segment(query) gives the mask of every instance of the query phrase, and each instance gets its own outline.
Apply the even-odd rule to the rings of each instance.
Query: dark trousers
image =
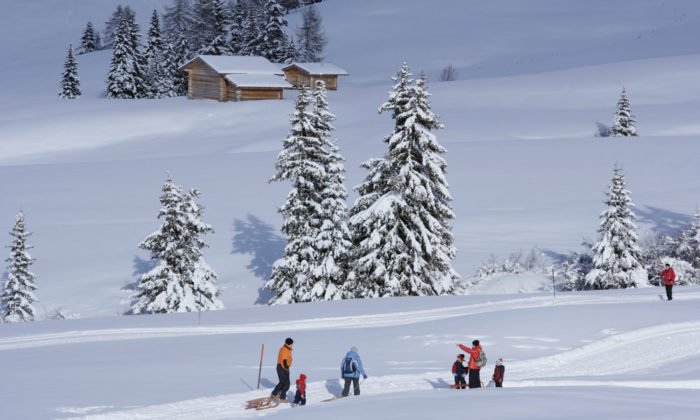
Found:
[[[294,402],[294,404],[305,405],[306,403],[306,398],[304,395],[303,398],[301,394],[298,390],[295,395]]]
[[[481,388],[480,374],[480,370],[478,369],[470,369],[469,372],[469,388]]]
[[[342,396],[345,397],[349,396],[350,385],[352,382],[354,390],[354,395],[356,396],[360,395],[360,393],[359,378],[344,378],[345,382],[344,384],[344,388],[342,392]]]
[[[276,369],[278,374],[279,382],[273,390],[271,395],[280,397],[280,399],[286,399],[288,391],[290,387],[290,376],[289,371],[284,369],[282,366],[278,364]]]
[[[455,387],[461,389],[463,389],[467,387],[466,384],[466,382],[464,374],[458,374],[456,375],[455,376]]]
[[[667,296],[667,298],[669,301],[672,300],[672,291],[673,285],[665,285],[666,292]]]

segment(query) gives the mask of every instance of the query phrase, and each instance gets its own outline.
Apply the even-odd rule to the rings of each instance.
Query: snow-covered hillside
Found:
[[[356,185],[364,175],[358,164],[385,151],[382,139],[391,129],[390,121],[376,112],[391,85],[390,78],[404,60],[430,77],[433,106],[446,126],[438,138],[450,151],[446,156],[455,209],[456,269],[466,278],[492,253],[499,256],[536,246],[548,253],[577,249],[582,237],[594,238],[602,197],[615,161],[624,166],[643,229],[672,229],[687,221],[699,198],[696,160],[700,77],[695,70],[700,62],[694,42],[700,18],[700,5],[689,1],[638,1],[632,9],[621,1],[561,2],[548,0],[475,2],[445,1],[427,10],[425,1],[347,1],[328,0],[320,6],[329,39],[327,58],[351,72],[329,98],[347,165],[349,186]],[[157,227],[158,191],[168,169],[177,183],[202,189],[206,220],[216,228],[205,257],[220,276],[227,308],[250,306],[267,298],[259,291],[283,245],[276,208],[283,202],[288,187],[268,184],[277,152],[287,131],[293,93],[286,100],[236,104],[176,99],[153,101],[115,101],[102,98],[110,53],[106,51],[79,56],[79,68],[84,94],[78,101],[57,100],[59,76],[67,43],[76,43],[86,20],[102,23],[118,3],[130,3],[145,29],[150,9],[168,3],[164,0],[130,2],[63,0],[0,4],[0,45],[5,61],[0,87],[0,195],[0,218],[9,230],[16,211],[24,210],[35,250],[38,296],[47,312],[59,307],[85,316],[112,315],[126,310],[128,296],[119,290],[143,269],[145,255],[135,245]],[[628,89],[641,136],[637,139],[599,140],[592,137],[596,121],[609,124],[622,85]],[[457,66],[461,77],[453,83],[436,82],[440,69],[450,62]]]

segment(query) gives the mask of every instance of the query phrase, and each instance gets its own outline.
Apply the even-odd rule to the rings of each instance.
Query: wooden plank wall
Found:
[[[200,62],[196,62],[192,64],[188,70],[189,78],[188,97],[195,99],[206,99],[221,100],[222,98],[221,87],[221,76],[208,66]]]

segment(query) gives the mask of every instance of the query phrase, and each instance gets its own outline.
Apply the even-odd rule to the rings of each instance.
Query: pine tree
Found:
[[[192,8],[189,0],[175,0],[172,6],[166,9],[163,19],[164,32],[166,36],[167,42],[171,47],[171,51],[170,64],[172,65],[171,74],[177,96],[183,96],[187,94],[187,90],[188,82],[186,73],[178,71],[178,68],[194,57],[193,36],[192,32],[195,26]]]
[[[605,204],[608,208],[600,215],[601,221],[599,229],[600,239],[592,248],[594,255],[594,268],[586,277],[586,287],[590,289],[604,289],[625,288],[641,286],[648,284],[646,271],[641,263],[642,257],[638,242],[635,223],[636,217],[632,210],[633,204],[630,193],[626,188],[623,170],[616,166]]]
[[[64,65],[61,82],[61,92],[59,93],[59,97],[65,99],[74,99],[81,96],[80,84],[77,69],[77,62],[74,56],[72,46],[70,45],[68,50]]]
[[[248,6],[243,0],[239,0],[234,5],[231,19],[231,23],[229,31],[230,32],[229,49],[233,55],[242,55],[242,51],[245,50],[244,42],[245,38],[244,28],[247,15]]]
[[[35,261],[28,252],[32,247],[27,244],[27,238],[32,235],[26,231],[24,217],[21,211],[16,217],[15,227],[9,232],[13,239],[10,248],[10,257],[6,260],[9,264],[7,277],[2,295],[0,296],[1,320],[8,323],[31,321],[35,320],[36,312],[32,304],[37,300],[34,292],[37,288],[35,281],[35,276],[29,269],[30,265]]]
[[[145,96],[145,88],[146,84],[144,79],[143,60],[138,51],[138,27],[133,19],[133,15],[130,15],[120,20],[115,39],[109,74],[108,75],[107,97],[112,98],[137,98]]]
[[[112,48],[116,39],[116,34],[119,24],[123,19],[125,15],[125,9],[120,5],[118,5],[116,10],[113,13],[109,19],[105,22],[105,26],[103,40],[103,46],[106,48]]]
[[[675,253],[679,258],[691,264],[695,269],[700,269],[700,211],[696,210],[693,221],[688,228],[681,233]]]
[[[322,19],[320,14],[317,10],[315,6],[311,6],[302,11],[302,25],[297,28],[298,60],[301,62],[321,62],[323,59],[323,51],[327,41],[322,25]]]
[[[260,55],[275,63],[283,63],[289,55],[289,49],[287,36],[283,29],[289,24],[284,17],[285,13],[284,9],[277,0],[267,0],[263,10],[261,25],[262,29],[260,43],[261,46]]]
[[[255,56],[261,55],[263,44],[261,40],[263,36],[260,24],[260,17],[261,11],[252,4],[250,4],[246,11],[242,25],[242,38],[239,53],[240,55]]]
[[[151,19],[146,49],[143,55],[145,62],[145,72],[147,83],[147,97],[152,98],[163,98],[176,96],[176,90],[173,78],[173,70],[176,66],[172,61],[173,52],[165,42],[161,35],[159,13],[154,9]]]
[[[186,312],[198,310],[220,309],[224,307],[218,299],[220,293],[215,284],[216,275],[203,259],[201,251],[206,245],[199,236],[214,231],[210,226],[201,221],[203,209],[195,200],[199,195],[198,190],[192,190],[183,196],[181,188],[172,182],[172,178],[168,176],[163,186],[160,201],[163,206],[158,215],[158,219],[163,219],[160,229],[147,237],[138,247],[150,251],[152,260],[159,261],[155,268],[140,277],[130,314]]]
[[[212,0],[212,25],[211,32],[212,40],[199,51],[200,54],[207,55],[231,55],[230,42],[230,32],[231,19],[226,4],[221,0]]]
[[[101,37],[99,31],[95,31],[94,36],[96,48],[96,50],[102,50],[104,47],[102,43]]]
[[[215,37],[214,32],[214,0],[194,0],[193,5],[193,17],[194,25],[192,33],[192,45],[195,51],[200,51],[211,43]]]
[[[81,53],[88,53],[99,50],[99,46],[97,42],[96,33],[93,27],[92,22],[88,22],[83,32],[81,39]]]
[[[617,104],[618,108],[616,112],[613,124],[611,128],[611,134],[614,136],[637,136],[637,131],[635,125],[636,121],[630,110],[630,105],[625,88],[623,87],[620,98]]]
[[[455,217],[450,205],[451,199],[445,175],[446,164],[442,156],[446,151],[437,141],[433,131],[442,128],[437,116],[431,111],[424,76],[413,86],[408,67],[405,63],[395,79],[396,83],[388,101],[380,110],[391,112],[395,122],[394,133],[384,140],[390,148],[384,160],[371,160],[364,165],[370,172],[365,182],[357,188],[361,195],[352,211],[350,222],[355,248],[355,262],[349,274],[345,289],[347,294],[362,297],[443,295],[454,293],[459,276],[450,265],[456,254],[449,222]]]

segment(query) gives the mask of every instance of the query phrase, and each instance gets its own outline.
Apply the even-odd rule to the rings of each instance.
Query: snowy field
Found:
[[[59,308],[80,314],[81,320],[0,326],[0,419],[97,418],[124,419],[220,419],[264,415],[294,418],[429,418],[436,414],[505,418],[697,418],[700,402],[700,288],[678,288],[674,302],[661,302],[658,289],[568,294],[553,300],[539,280],[485,286],[472,296],[313,304],[268,308],[262,286],[284,245],[277,208],[284,200],[289,186],[268,183],[293,107],[293,91],[282,101],[222,103],[184,99],[121,101],[103,99],[109,51],[78,56],[83,96],[74,102],[56,98],[67,44],[76,44],[87,20],[100,27],[118,3],[131,5],[144,29],[151,9],[170,3],[166,0],[36,0],[0,3],[0,50],[4,59],[0,90],[0,226],[9,231],[20,208],[27,217],[42,314]],[[582,238],[594,239],[603,197],[616,162],[624,167],[642,230],[673,231],[688,221],[699,202],[700,108],[700,2],[689,0],[442,0],[435,5],[419,0],[327,0],[319,6],[329,40],[327,59],[351,73],[329,97],[351,186],[363,180],[360,162],[382,155],[393,122],[377,112],[402,61],[428,75],[433,107],[446,127],[437,137],[447,148],[448,173],[455,209],[456,270],[467,279],[491,253],[499,257],[538,246],[547,256],[578,249]],[[201,327],[195,314],[116,318],[128,308],[129,295],[121,290],[148,266],[137,244],[157,227],[158,195],[168,170],[176,183],[202,190],[206,221],[216,228],[204,257],[219,274],[226,311],[203,314]],[[309,407],[245,414],[241,402],[265,392],[254,392],[260,343],[267,344],[263,387],[275,385],[273,365],[279,344],[288,335],[295,337],[294,379],[303,371],[309,376]],[[491,364],[501,355],[506,359],[506,389],[462,392],[445,389],[457,342],[468,342],[481,338]],[[317,405],[338,391],[337,366],[350,345],[358,346],[369,373],[361,398]],[[627,87],[641,138],[594,139],[595,122],[610,124],[621,87]],[[459,69],[459,81],[438,82],[440,70],[450,62]]]

